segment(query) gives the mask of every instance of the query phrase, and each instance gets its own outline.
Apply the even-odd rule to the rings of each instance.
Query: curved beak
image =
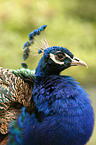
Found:
[[[88,65],[83,61],[76,57],[73,57],[71,64],[71,66],[77,66],[78,65],[83,66],[87,68],[88,68]]]

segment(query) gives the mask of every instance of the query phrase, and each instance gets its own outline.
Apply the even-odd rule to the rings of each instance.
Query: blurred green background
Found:
[[[22,55],[23,50],[22,49],[23,45],[28,38],[28,34],[34,29],[39,27],[44,24],[47,24],[48,26],[46,30],[46,36],[50,46],[55,45],[63,46],[68,48],[75,56],[81,59],[87,63],[89,67],[88,69],[81,67],[72,67],[67,70],[63,71],[62,74],[69,75],[76,79],[86,90],[90,95],[95,112],[96,114],[96,97],[95,99],[96,93],[96,0],[40,0],[14,0],[16,1],[10,0],[0,0],[0,66],[7,68],[12,68],[16,69],[21,67],[20,63],[23,62]],[[31,57],[31,62],[30,69],[36,68],[36,67],[41,56],[37,56],[33,54]],[[87,145],[96,145],[96,128],[95,126],[93,135]]]

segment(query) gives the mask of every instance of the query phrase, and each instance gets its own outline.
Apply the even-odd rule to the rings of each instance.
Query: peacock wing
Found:
[[[31,104],[32,106],[31,98],[32,100],[32,92],[34,83],[35,75],[34,76],[35,72],[34,70],[25,69],[23,68],[15,70],[13,69],[7,70],[9,69],[5,69],[1,67],[0,68],[0,132],[1,134],[5,134],[8,133],[8,128],[10,121],[15,120],[20,113],[22,107],[24,106],[29,107]]]

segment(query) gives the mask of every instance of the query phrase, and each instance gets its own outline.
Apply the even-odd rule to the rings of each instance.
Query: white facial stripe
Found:
[[[55,59],[55,55],[51,53],[50,54],[50,58],[56,63],[61,65],[65,63],[60,61]]]
[[[64,53],[66,57],[67,57],[71,60],[73,59],[68,55],[65,53]]]

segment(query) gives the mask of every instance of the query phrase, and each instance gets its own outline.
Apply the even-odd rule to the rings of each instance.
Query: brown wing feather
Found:
[[[19,77],[21,76],[15,74],[11,72],[7,69],[0,68],[0,131],[3,135],[4,134],[8,133],[8,128],[10,121],[15,120],[20,113],[22,107],[25,106],[30,106],[32,97],[33,84],[34,80],[33,81],[26,77],[24,79],[24,75],[23,73],[23,77]]]
[[[0,145],[7,145],[8,140],[8,136],[4,138],[3,141],[0,142]]]

